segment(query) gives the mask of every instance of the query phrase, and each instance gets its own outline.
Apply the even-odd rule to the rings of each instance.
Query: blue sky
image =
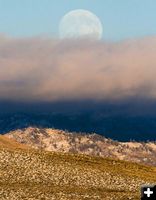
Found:
[[[130,38],[135,38],[147,36],[156,35],[156,0],[54,0],[0,0],[0,32],[9,35],[19,37],[29,37],[39,35],[46,35],[54,37],[57,37],[58,33],[58,28],[59,22],[64,14],[74,9],[86,9],[91,11],[97,15],[101,20],[104,30],[103,38],[107,40],[120,40]]]

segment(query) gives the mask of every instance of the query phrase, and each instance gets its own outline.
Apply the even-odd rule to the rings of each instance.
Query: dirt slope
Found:
[[[143,184],[156,183],[156,168],[123,161],[118,161],[111,159],[106,159],[98,157],[93,157],[82,155],[55,153],[28,149],[30,150],[10,150],[2,148],[4,149],[0,149],[0,199],[3,200],[72,200],[124,200],[128,199],[139,200],[139,196],[140,186]]]
[[[0,135],[0,149],[4,148],[13,149],[26,149],[31,148],[26,145],[22,144],[11,138],[6,137],[2,135]]]

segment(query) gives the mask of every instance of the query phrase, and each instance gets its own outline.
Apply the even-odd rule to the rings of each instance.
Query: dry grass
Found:
[[[16,149],[28,149],[29,147],[23,144],[21,144],[13,139],[5,137],[6,136],[0,135],[0,148],[3,149],[1,148]]]
[[[131,199],[135,200],[139,199],[139,192],[141,184],[150,183],[156,183],[156,168],[127,162],[110,159],[105,159],[98,157],[93,157],[82,155],[77,155],[60,153],[56,153],[27,149],[12,149],[0,148],[0,199],[3,200],[54,200],[99,200],[122,200]]]

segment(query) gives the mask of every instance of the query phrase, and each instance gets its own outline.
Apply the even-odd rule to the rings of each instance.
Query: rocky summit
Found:
[[[94,133],[90,134],[76,133],[65,131],[54,129],[28,127],[28,128],[12,131],[4,135],[4,137],[12,139],[22,144],[24,144],[36,149],[40,149],[48,151],[69,153],[84,154],[92,156],[98,156],[106,158],[108,157],[111,158],[122,160],[135,162],[148,165],[156,166],[156,142],[137,142],[133,141],[127,142],[120,142],[111,140],[104,137],[100,135]]]

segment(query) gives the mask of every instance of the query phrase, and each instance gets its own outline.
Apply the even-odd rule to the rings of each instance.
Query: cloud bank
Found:
[[[136,40],[129,40],[116,43],[111,43],[80,40],[61,40],[46,38],[42,38],[38,37],[34,38],[22,38],[22,39],[0,36],[0,100],[23,101],[48,101],[50,102],[66,100],[80,100],[91,99],[95,100],[118,99],[128,98],[135,96],[139,96],[152,98],[156,98],[156,37],[145,38]]]

